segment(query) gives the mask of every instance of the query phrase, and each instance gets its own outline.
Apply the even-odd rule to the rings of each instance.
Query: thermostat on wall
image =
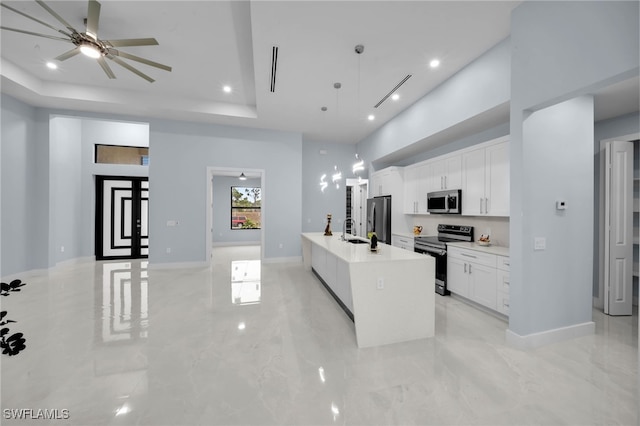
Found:
[[[562,200],[560,201],[556,201],[556,209],[559,210],[565,210],[566,208],[566,201]]]

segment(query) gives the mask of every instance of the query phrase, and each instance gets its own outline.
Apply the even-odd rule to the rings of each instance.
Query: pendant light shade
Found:
[[[244,181],[244,180],[248,179],[247,178],[243,172],[242,172],[240,176],[239,175],[239,179]]]

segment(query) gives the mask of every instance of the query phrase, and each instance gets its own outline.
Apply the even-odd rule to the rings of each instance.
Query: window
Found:
[[[148,165],[148,157],[149,149],[145,147],[115,146],[96,144],[95,147],[95,162],[98,163],[119,164]]]
[[[231,187],[231,230],[246,229],[261,229],[261,187]]]

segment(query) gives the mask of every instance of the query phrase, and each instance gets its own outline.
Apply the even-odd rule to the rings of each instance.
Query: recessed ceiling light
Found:
[[[395,93],[391,96],[391,98],[392,100],[397,101],[399,98],[400,97],[399,94]]]
[[[435,68],[439,66],[440,64],[440,60],[436,59],[432,59],[434,60],[431,60],[430,65],[433,68]]]
[[[375,118],[376,117],[372,114],[371,114],[367,117],[369,121],[373,121]]]
[[[57,64],[56,64],[53,62],[50,61],[46,63],[46,66],[50,69],[54,70],[58,68]]]
[[[232,91],[232,90],[231,86],[226,85],[224,86],[223,87],[223,91],[226,93],[231,93]]]

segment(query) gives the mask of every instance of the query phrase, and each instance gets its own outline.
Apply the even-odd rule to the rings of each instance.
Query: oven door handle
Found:
[[[422,246],[418,246],[420,247],[414,247],[414,251],[418,249],[418,253],[423,251],[427,253],[442,256],[446,255],[446,251],[445,250],[428,247]]]

